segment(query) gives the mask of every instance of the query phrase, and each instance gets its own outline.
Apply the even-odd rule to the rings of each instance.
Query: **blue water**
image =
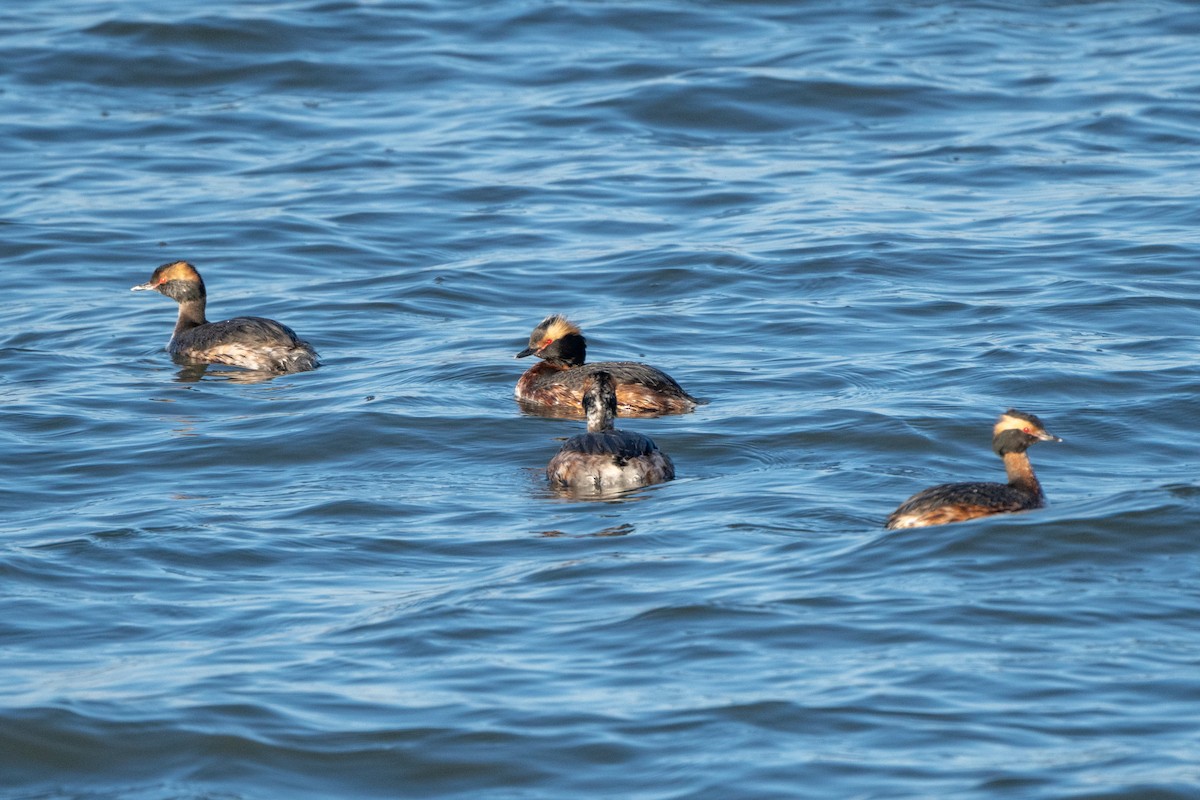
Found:
[[[1184,2],[532,2],[212,2],[204,4],[33,0],[0,8],[0,588],[0,793],[6,798],[903,798],[1200,798],[1200,486],[1195,432],[1200,418],[1200,7]],[[568,312],[588,334],[592,359],[645,359],[709,402],[690,415],[620,422],[652,436],[674,460],[679,479],[611,502],[568,502],[547,490],[541,469],[579,422],[522,415],[511,397],[530,329],[550,311]],[[283,320],[322,352],[321,370],[257,382],[229,368],[184,371],[163,352],[175,315],[170,300],[128,289],[170,259],[190,259],[207,279],[211,319],[254,313]],[[1051,505],[1037,513],[888,533],[881,522],[904,497],[937,482],[1002,478],[988,440],[993,419],[1010,405],[1039,415],[1063,441],[1030,451]]]

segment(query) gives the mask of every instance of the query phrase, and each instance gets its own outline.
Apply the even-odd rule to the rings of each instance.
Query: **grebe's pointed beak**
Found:
[[[515,355],[514,358],[523,358],[536,353],[538,351],[532,347],[528,347],[523,350]]]
[[[1062,442],[1063,439],[1050,433],[1045,431],[1042,431],[1034,435],[1041,441],[1058,442]]]
[[[131,287],[130,291],[134,291],[153,290],[156,288],[151,282],[147,282],[142,284]]]

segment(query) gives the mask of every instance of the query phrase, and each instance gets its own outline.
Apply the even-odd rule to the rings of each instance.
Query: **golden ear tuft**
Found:
[[[1000,416],[994,428],[994,434],[1006,430],[1023,430],[1027,429],[1044,430],[1044,426],[1040,419],[1034,415],[1012,409],[1010,409]]]
[[[556,314],[547,318],[543,323],[545,327],[545,338],[552,340],[557,340],[569,334],[579,334],[581,329],[562,315]]]
[[[165,264],[156,269],[155,273],[155,277],[159,283],[175,280],[192,281],[199,280],[199,275],[193,266],[189,263],[185,261],[178,261]]]

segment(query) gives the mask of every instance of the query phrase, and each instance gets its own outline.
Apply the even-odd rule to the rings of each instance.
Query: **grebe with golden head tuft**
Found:
[[[993,430],[993,449],[1004,461],[1009,483],[988,482],[943,484],[923,490],[902,503],[887,519],[885,527],[889,529],[921,527],[963,521],[996,514],[1018,512],[1045,506],[1045,497],[1026,452],[1029,446],[1041,441],[1062,442],[1060,438],[1049,433],[1040,419],[1034,415],[1010,409],[1001,415]]]
[[[672,378],[657,368],[642,363],[630,361],[586,363],[586,340],[579,327],[559,313],[545,318],[531,333],[527,347],[515,355],[518,359],[534,354],[541,360],[522,375],[515,388],[515,397],[528,411],[544,415],[579,417],[585,380],[599,370],[607,372],[614,381],[619,412],[623,416],[655,416],[690,412],[699,403]]]
[[[283,373],[310,370],[319,366],[318,356],[312,346],[299,338],[292,329],[276,321],[259,317],[239,317],[217,322],[208,322],[205,317],[206,292],[203,280],[194,266],[184,260],[160,265],[146,283],[132,287],[132,291],[154,290],[176,301],[179,305],[178,318],[167,350],[176,361],[193,364],[226,364],[264,372]]]

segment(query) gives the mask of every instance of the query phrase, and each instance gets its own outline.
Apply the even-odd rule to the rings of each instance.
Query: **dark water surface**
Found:
[[[604,2],[213,2],[205,4],[33,0],[0,9],[0,444],[0,787],[9,798],[619,797],[624,798],[1200,798],[1200,486],[1196,437],[1200,383],[1200,7],[1190,3]],[[522,415],[511,397],[528,331],[550,311],[570,313],[588,333],[592,358],[649,360],[709,402],[691,415],[622,422],[653,437],[674,459],[680,478],[614,502],[568,502],[547,492],[541,468],[578,423]],[[224,368],[189,374],[163,353],[175,310],[164,297],[128,292],[158,264],[186,257],[206,276],[212,319],[252,312],[281,319],[319,347],[323,369],[261,383]],[[881,521],[906,496],[935,482],[1002,477],[988,444],[991,421],[1009,405],[1039,414],[1065,442],[1031,451],[1052,506],[1035,514],[885,534]]]

